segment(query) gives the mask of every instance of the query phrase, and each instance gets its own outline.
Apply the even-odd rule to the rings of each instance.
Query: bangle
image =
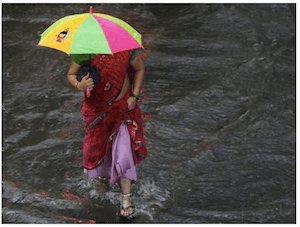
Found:
[[[131,96],[136,98],[138,101],[140,99],[140,95],[137,95],[133,93],[132,94]]]
[[[79,82],[77,81],[74,86],[77,90],[80,90],[78,86],[79,84]]]

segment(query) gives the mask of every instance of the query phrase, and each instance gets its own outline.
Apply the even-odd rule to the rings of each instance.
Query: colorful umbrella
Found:
[[[141,48],[142,46],[141,34],[127,23],[120,19],[109,15],[97,13],[93,13],[92,7],[90,7],[90,12],[81,14],[72,15],[64,17],[57,21],[42,33],[41,38],[38,45],[53,48],[64,52],[68,54],[111,54],[126,50]]]
[[[68,54],[89,54],[91,62],[91,54],[111,54],[122,51],[144,47],[142,45],[141,34],[139,33],[127,23],[120,19],[106,14],[94,13],[92,8],[90,5],[90,11],[87,13],[72,15],[64,17],[57,21],[53,24],[41,34],[41,38],[38,44],[40,46],[44,46],[56,49],[64,52]],[[90,91],[86,90],[88,98],[90,95]],[[89,71],[91,71],[90,67]]]

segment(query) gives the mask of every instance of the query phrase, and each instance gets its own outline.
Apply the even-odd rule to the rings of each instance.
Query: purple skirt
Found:
[[[101,164],[94,169],[88,170],[84,168],[84,172],[88,174],[89,177],[105,177],[109,179],[110,185],[112,185],[116,183],[120,177],[123,177],[129,179],[134,183],[137,179],[136,168],[133,160],[132,153],[130,136],[127,128],[126,124],[122,123],[116,137],[114,139],[112,146],[112,150],[105,155]]]

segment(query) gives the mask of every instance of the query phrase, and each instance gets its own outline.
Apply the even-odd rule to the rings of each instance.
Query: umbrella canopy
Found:
[[[141,34],[135,30],[132,26],[120,19],[109,15],[92,12],[92,8],[90,8],[90,13],[77,14],[64,17],[58,20],[42,33],[41,38],[38,45],[53,48],[64,52],[68,54],[111,54],[126,50],[141,48],[142,46]]]

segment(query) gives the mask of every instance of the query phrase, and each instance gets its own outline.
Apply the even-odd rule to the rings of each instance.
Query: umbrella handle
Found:
[[[91,54],[89,54],[89,73],[91,72]],[[86,89],[86,96],[89,98],[91,94],[91,93],[90,89]],[[92,6],[90,6],[90,13],[92,13]],[[89,77],[91,77],[90,74],[89,75]]]
[[[89,99],[91,93],[90,90],[91,89],[86,89],[86,95]]]
[[[91,94],[91,92],[89,88],[87,88],[85,92],[87,97],[89,98]],[[91,78],[90,73],[90,69],[89,72],[89,78]]]

